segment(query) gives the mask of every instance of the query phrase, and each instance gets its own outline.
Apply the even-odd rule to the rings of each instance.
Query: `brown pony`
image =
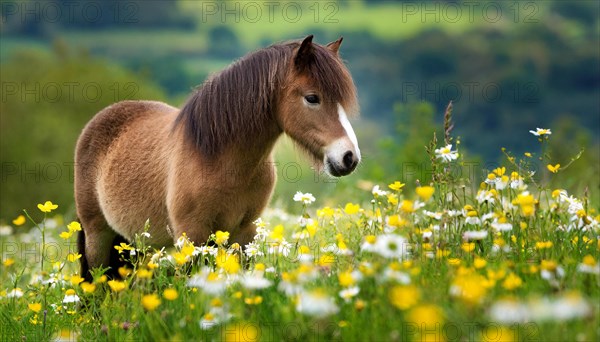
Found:
[[[160,102],[144,101],[125,101],[114,104],[97,113],[83,130],[77,142],[75,157],[75,196],[77,211],[83,230],[79,236],[82,274],[89,279],[89,269],[101,266],[114,266],[114,244],[120,239],[132,240],[136,233],[142,233],[146,220],[150,221],[149,242],[154,247],[169,246],[184,233],[195,243],[202,243],[216,230],[230,231],[231,240],[242,244],[251,241],[255,232],[254,222],[266,205],[273,191],[276,175],[272,154],[274,144],[284,132],[313,157],[318,167],[337,177],[351,174],[361,159],[355,135],[345,113],[358,111],[355,87],[348,71],[337,54],[342,38],[325,46],[312,43],[312,34],[303,40],[273,45],[249,54],[210,78],[193,93],[181,110]]]

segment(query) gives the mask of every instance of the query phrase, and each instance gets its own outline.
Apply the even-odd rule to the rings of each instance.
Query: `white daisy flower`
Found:
[[[467,241],[472,241],[481,240],[485,239],[488,235],[488,231],[467,231],[463,233],[463,239]]]
[[[536,130],[535,131],[531,130],[529,132],[534,135],[536,136],[551,135],[552,133],[550,129],[536,128]]]
[[[302,292],[298,298],[298,301],[296,306],[296,310],[301,313],[310,316],[319,317],[325,317],[334,314],[336,314],[339,310],[334,301],[333,298],[322,292],[317,290],[318,291],[306,292]]]
[[[459,155],[457,151],[452,151],[452,144],[449,144],[444,147],[435,150],[436,157],[442,159],[443,162],[449,162],[457,159]]]
[[[308,193],[303,193],[298,191],[295,195],[294,194],[293,200],[297,202],[301,202],[304,204],[310,204],[316,201],[315,197],[312,194]]]
[[[79,297],[73,289],[70,289],[66,291],[65,296],[62,302],[65,303],[75,303],[80,301],[80,299]]]
[[[344,301],[348,302],[359,293],[360,290],[359,287],[355,286],[354,287],[350,287],[342,290],[339,292],[339,295]]]
[[[379,254],[385,258],[392,259],[401,259],[409,254],[409,245],[406,239],[398,235],[394,234],[385,234],[377,236],[377,237],[373,247],[374,248],[373,252]]]

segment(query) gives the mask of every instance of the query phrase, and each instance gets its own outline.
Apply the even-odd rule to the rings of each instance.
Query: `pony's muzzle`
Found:
[[[346,176],[355,170],[360,161],[361,158],[359,149],[352,144],[352,142],[347,139],[342,138],[337,140],[326,148],[324,160],[325,171],[329,174],[336,177]]]

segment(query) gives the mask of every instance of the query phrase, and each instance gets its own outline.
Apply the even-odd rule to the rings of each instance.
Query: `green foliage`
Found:
[[[58,42],[54,54],[46,55],[24,51],[1,64],[2,88],[0,137],[1,143],[0,151],[2,170],[2,193],[0,197],[0,214],[5,217],[10,217],[20,212],[25,204],[52,198],[66,204],[72,204],[73,160],[74,147],[79,132],[94,114],[112,103],[128,99],[166,99],[163,91],[147,79],[134,74],[119,66],[84,54],[70,52]]]

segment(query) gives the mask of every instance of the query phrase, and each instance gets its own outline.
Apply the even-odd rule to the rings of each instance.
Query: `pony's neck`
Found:
[[[231,144],[226,150],[224,154],[228,156],[233,163],[249,168],[258,167],[262,167],[261,163],[269,162],[274,146],[276,142],[283,132],[271,115],[267,115],[262,130],[255,132],[240,132],[240,136],[238,142]]]

